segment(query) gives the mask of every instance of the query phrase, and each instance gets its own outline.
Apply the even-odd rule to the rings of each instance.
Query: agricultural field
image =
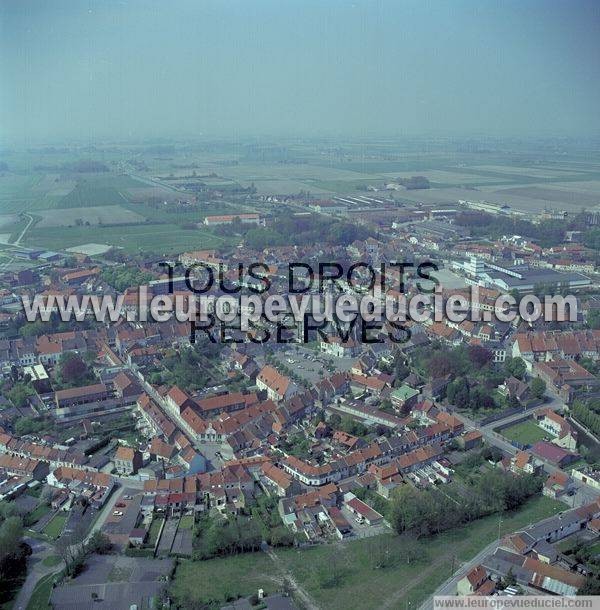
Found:
[[[145,224],[140,225],[105,226],[89,227],[59,227],[43,229],[36,228],[29,233],[25,245],[57,250],[75,247],[92,242],[96,244],[104,244],[121,248],[130,253],[136,253],[142,251],[158,254],[169,254],[188,250],[213,248],[230,245],[231,241],[227,238],[215,235],[204,229],[183,229],[177,224]]]
[[[106,206],[99,206],[77,207],[63,209],[43,210],[36,211],[36,215],[41,217],[36,228],[67,227],[85,225],[93,225],[139,224],[145,222],[145,217],[131,210],[118,205],[108,205]]]
[[[347,142],[334,146],[294,142],[277,147],[236,144],[194,149],[180,148],[176,145],[160,147],[111,147],[97,154],[97,159],[112,171],[93,173],[81,173],[67,170],[84,156],[87,161],[91,155],[77,151],[40,151],[39,157],[16,154],[6,162],[15,171],[0,173],[0,216],[25,211],[40,212],[41,219],[31,234],[31,245],[42,244],[39,230],[66,227],[81,220],[92,225],[106,224],[101,208],[109,206],[113,224],[153,221],[171,225],[201,222],[205,215],[259,210],[243,203],[226,201],[226,195],[193,207],[177,206],[176,201],[190,194],[180,187],[187,182],[201,182],[214,188],[247,187],[254,185],[258,194],[287,195],[307,191],[316,197],[326,198],[338,194],[363,194],[368,185],[380,186],[395,179],[421,175],[429,179],[432,189],[387,191],[384,195],[407,204],[456,204],[459,199],[507,204],[517,210],[536,213],[547,207],[575,211],[600,204],[600,165],[588,154],[575,152],[567,157],[533,157],[528,153],[490,153],[444,152],[441,147],[423,148],[421,143],[382,141],[369,143]],[[158,243],[173,252],[182,242],[167,227]],[[81,234],[65,235],[69,244],[100,242],[95,236],[80,240]],[[0,220],[0,232],[6,244],[12,231],[4,229]],[[56,243],[55,235],[49,233],[46,243]],[[148,240],[143,239],[138,247],[145,248]],[[128,251],[136,251],[136,245],[128,245]]]
[[[54,207],[67,208],[73,208],[118,205],[129,200],[122,192],[141,184],[140,182],[126,175],[118,175],[107,173],[108,174],[90,175],[86,175],[78,178],[75,186],[70,193],[60,200],[60,204]]]
[[[525,421],[503,429],[499,432],[510,441],[514,441],[522,445],[531,445],[541,440],[546,439],[549,435],[542,429],[531,419],[524,420]]]

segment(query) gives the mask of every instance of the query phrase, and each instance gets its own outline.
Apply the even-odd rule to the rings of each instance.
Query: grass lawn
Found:
[[[191,602],[208,603],[212,601],[220,604],[228,599],[240,596],[246,597],[256,592],[258,588],[263,588],[267,593],[281,588],[280,583],[271,575],[275,572],[273,563],[266,554],[261,552],[234,556],[226,558],[194,562],[190,561],[182,561],[179,565],[170,589],[172,595],[175,601],[183,606],[191,606]]]
[[[31,596],[28,604],[25,610],[51,610],[51,607],[49,603],[53,583],[56,576],[55,574],[49,574],[41,579],[37,584]]]
[[[50,227],[42,229],[35,229],[28,232],[24,241],[29,246],[36,246],[55,250],[59,250],[88,243],[106,244],[117,247],[121,247],[130,252],[148,251],[160,254],[210,248],[227,245],[232,241],[228,238],[214,235],[205,229],[183,229],[177,224],[139,224],[137,225],[102,226]]]
[[[408,564],[401,562],[387,568],[376,568],[372,559],[372,554],[379,541],[384,541],[391,552],[402,556],[402,538],[389,534],[375,538],[318,546],[302,550],[291,549],[275,550],[279,560],[277,567],[265,554],[257,553],[197,562],[185,561],[179,565],[171,589],[172,595],[177,602],[225,602],[228,596],[248,596],[261,586],[267,591],[281,588],[286,572],[290,573],[321,607],[333,610],[359,607],[363,610],[407,607],[415,608],[457,569],[460,563],[470,559],[498,536],[499,516],[490,516],[438,536],[418,541],[417,559]],[[501,536],[564,510],[563,504],[539,495],[531,500],[517,512],[503,514],[500,523]],[[322,586],[322,574],[330,572],[333,562],[337,563],[341,575],[338,583],[333,586]]]
[[[600,555],[600,541],[596,542],[589,547],[588,547],[591,552],[592,552],[594,556],[596,556]]]
[[[61,562],[61,558],[57,555],[49,555],[42,560],[42,564],[47,567],[52,567],[57,565]]]
[[[541,429],[533,420],[529,419],[514,425],[503,429],[499,432],[510,441],[515,441],[523,445],[531,445],[548,437],[548,433]]]
[[[38,521],[52,509],[46,504],[41,504],[35,508],[32,512],[25,515],[24,519],[24,523],[29,526],[34,524]]]
[[[162,524],[164,520],[163,518],[155,518],[151,523],[149,530],[148,537],[146,542],[146,546],[153,547],[156,543]]]
[[[186,515],[181,518],[179,525],[179,529],[192,529],[194,524],[194,516],[192,515]]]
[[[68,513],[64,511],[60,511],[53,517],[43,529],[43,533],[53,539],[57,539],[61,534],[68,517]]]

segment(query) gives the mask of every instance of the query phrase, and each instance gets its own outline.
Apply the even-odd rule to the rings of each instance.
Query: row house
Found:
[[[25,458],[31,458],[49,463],[51,470],[61,466],[65,466],[85,470],[96,470],[89,463],[89,458],[83,453],[66,449],[35,443],[17,438],[8,434],[0,434],[0,450],[1,452]]]
[[[15,455],[4,454],[0,456],[0,472],[10,475],[14,475],[22,477],[29,477],[41,481],[45,479],[49,472],[48,462],[46,462],[30,458],[22,457]]]
[[[573,360],[582,356],[597,361],[600,357],[600,330],[581,330],[579,331],[544,331],[525,333],[518,333],[513,344],[512,357],[520,357],[529,363],[550,361],[556,359]]]
[[[95,472],[87,472],[75,469],[64,467],[58,468],[48,475],[47,481],[49,485],[62,489],[67,489],[74,495],[85,497],[93,508],[100,509],[105,503],[110,496],[115,485],[115,481],[113,477],[107,473]]]
[[[219,415],[223,413],[228,413],[246,408],[257,403],[258,399],[256,393],[246,394],[239,392],[235,392],[197,400],[198,410],[205,416]]]
[[[160,408],[148,395],[144,393],[138,399],[136,403],[138,412],[141,416],[142,422],[152,431],[154,435],[163,436],[168,443],[172,443],[178,431],[176,426],[163,412]]]
[[[273,489],[278,497],[286,497],[298,492],[300,490],[297,481],[284,470],[275,465],[271,462],[267,462],[262,465],[261,481],[262,479],[268,487]]]

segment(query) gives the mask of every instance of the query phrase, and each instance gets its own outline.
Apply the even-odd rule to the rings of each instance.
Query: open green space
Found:
[[[510,441],[515,441],[523,445],[531,445],[548,437],[548,433],[538,426],[532,419],[529,419],[512,426],[499,430],[501,434]]]
[[[140,225],[81,227],[59,227],[34,230],[27,234],[26,245],[46,248],[54,250],[59,250],[88,243],[106,244],[123,248],[127,251],[133,253],[141,251],[152,252],[159,254],[214,248],[231,243],[228,238],[215,235],[204,229],[183,229],[179,226],[174,224],[142,224]]]
[[[52,610],[49,602],[53,587],[53,585],[56,575],[54,574],[49,574],[41,579],[39,581],[34,589],[26,608],[26,610]]]
[[[49,555],[42,560],[42,564],[47,567],[53,567],[61,563],[61,558],[57,555]]]
[[[52,539],[57,539],[61,534],[68,517],[68,513],[64,511],[59,511],[48,523],[44,528],[42,532]]]
[[[416,546],[410,563],[405,558],[406,538],[391,534],[348,542],[317,546],[306,549],[275,550],[279,561],[276,567],[265,554],[249,554],[197,562],[185,561],[178,567],[172,587],[172,594],[176,601],[190,603],[224,602],[228,596],[249,595],[259,587],[269,590],[269,586],[278,588],[287,575],[291,575],[313,598],[318,605],[329,610],[352,608],[373,609],[408,607],[415,608],[457,569],[459,563],[470,559],[497,537],[521,528],[564,510],[563,504],[542,496],[538,496],[528,501],[519,511],[490,516],[431,538],[424,538],[411,542]],[[377,567],[374,557],[381,554],[382,548],[385,553],[402,558],[386,567]],[[336,582],[332,583],[328,575],[334,570],[337,574]]]
[[[219,603],[242,596],[246,597],[256,592],[258,588],[263,588],[267,593],[282,588],[274,575],[275,570],[272,560],[264,553],[249,553],[221,559],[213,559],[196,562],[190,561],[182,561],[178,566],[175,579],[172,584],[171,593],[177,603],[185,607],[193,607],[195,603],[207,603],[214,602]]]

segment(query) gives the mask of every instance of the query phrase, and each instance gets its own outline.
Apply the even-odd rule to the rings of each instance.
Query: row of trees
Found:
[[[540,478],[529,475],[512,476],[498,471],[491,471],[480,477],[470,486],[469,493],[462,497],[467,499],[459,503],[436,488],[421,490],[408,486],[401,487],[393,497],[388,517],[397,533],[409,532],[417,537],[432,535],[464,524],[483,516],[507,510],[513,510],[523,504],[527,498],[540,491],[541,483]]]
[[[571,407],[572,416],[595,435],[600,437],[600,414],[590,408],[589,404],[578,400],[573,403]]]

